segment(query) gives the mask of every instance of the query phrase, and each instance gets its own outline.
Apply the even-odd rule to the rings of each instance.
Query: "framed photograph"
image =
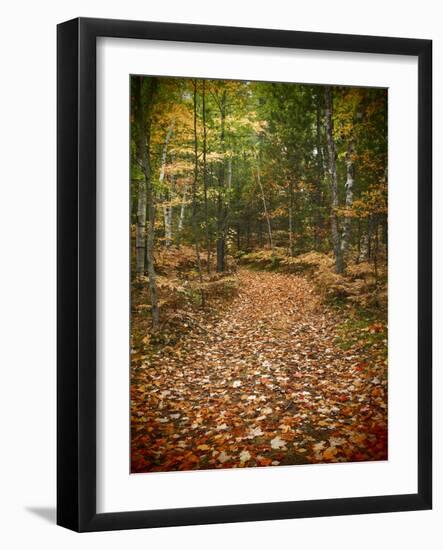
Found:
[[[427,40],[81,18],[58,25],[58,524],[77,532],[430,509],[432,505],[431,262],[431,166],[432,42]]]

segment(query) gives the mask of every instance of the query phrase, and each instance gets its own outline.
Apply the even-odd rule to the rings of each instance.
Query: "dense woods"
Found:
[[[387,205],[387,90],[382,89],[276,83],[131,76],[131,247],[133,471],[230,466],[229,460],[220,460],[215,453],[200,464],[194,449],[176,453],[173,461],[160,463],[146,447],[164,439],[164,433],[145,432],[147,418],[165,405],[164,399],[149,401],[147,389],[152,370],[172,357],[181,364],[167,374],[168,380],[192,374],[182,372],[191,361],[182,359],[191,343],[203,349],[224,339],[218,332],[228,319],[235,332],[247,331],[249,323],[272,325],[276,307],[291,309],[301,325],[322,310],[324,348],[316,350],[320,357],[331,351],[331,346],[342,344],[344,365],[349,355],[366,376],[381,384],[386,377],[387,248],[388,244]],[[336,444],[326,457],[320,451],[332,448],[329,444],[320,445],[316,435],[306,457],[285,455],[285,460],[263,456],[260,463],[244,448],[242,465],[261,465],[343,460],[368,460],[386,457],[386,437],[369,448],[369,434],[364,434],[364,451],[351,442],[347,453]],[[378,402],[375,426],[364,428],[373,434],[386,431],[386,387],[369,394]],[[300,340],[291,340],[289,332],[279,346],[291,357],[291,349],[306,338],[319,338],[308,330]],[[296,319],[283,310],[280,324],[292,331]],[[229,380],[244,386],[234,365]],[[163,427],[170,435],[179,429],[174,420]],[[343,389],[353,385],[345,368],[342,379]],[[211,448],[202,438],[200,453]],[[284,445],[275,445],[270,452],[280,452]],[[245,345],[261,338],[254,333]],[[274,303],[266,303],[266,295],[274,296]],[[258,441],[264,432],[256,426]],[[310,304],[304,303],[307,295],[312,297]],[[193,369],[199,357],[192,356]]]

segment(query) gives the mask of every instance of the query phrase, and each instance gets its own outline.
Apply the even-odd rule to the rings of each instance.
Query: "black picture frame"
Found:
[[[430,40],[349,35],[133,21],[80,18],[58,24],[57,41],[58,98],[57,103],[58,258],[57,419],[57,524],[78,532],[295,518],[431,509],[432,504],[432,387],[431,370],[432,318],[431,314],[432,282],[431,200],[432,196],[432,44]],[[96,37],[107,37],[288,48],[416,56],[418,60],[418,355],[418,450],[417,493],[383,496],[233,505],[112,513],[96,513],[96,506],[96,251]]]

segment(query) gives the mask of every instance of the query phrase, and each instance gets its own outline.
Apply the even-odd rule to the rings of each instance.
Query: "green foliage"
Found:
[[[141,108],[150,113],[149,140],[150,180],[155,207],[154,244],[168,246],[165,224],[169,223],[169,238],[176,245],[199,246],[200,267],[192,260],[197,271],[212,258],[208,269],[227,270],[225,256],[231,255],[253,268],[293,272],[318,271],[318,284],[332,301],[360,301],[363,307],[386,307],[380,288],[386,280],[387,246],[387,90],[332,86],[332,115],[338,182],[339,206],[331,207],[331,183],[326,135],[324,86],[280,83],[143,77],[141,91],[136,87],[136,76],[131,82],[131,189],[132,221],[136,224],[140,184],[145,176],[143,167],[137,162],[135,151],[136,124],[134,116]],[[348,233],[345,254],[349,280],[346,284],[334,275],[330,216],[336,217],[341,240],[346,227]],[[355,274],[355,265],[368,265],[377,282],[370,291]],[[346,184],[350,162],[354,176],[352,195],[347,197]],[[215,257],[221,260],[214,268]]]

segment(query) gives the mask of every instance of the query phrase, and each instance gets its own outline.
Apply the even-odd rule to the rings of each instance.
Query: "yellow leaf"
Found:
[[[323,459],[328,460],[332,460],[335,456],[337,453],[337,449],[334,447],[328,447],[323,453]]]

